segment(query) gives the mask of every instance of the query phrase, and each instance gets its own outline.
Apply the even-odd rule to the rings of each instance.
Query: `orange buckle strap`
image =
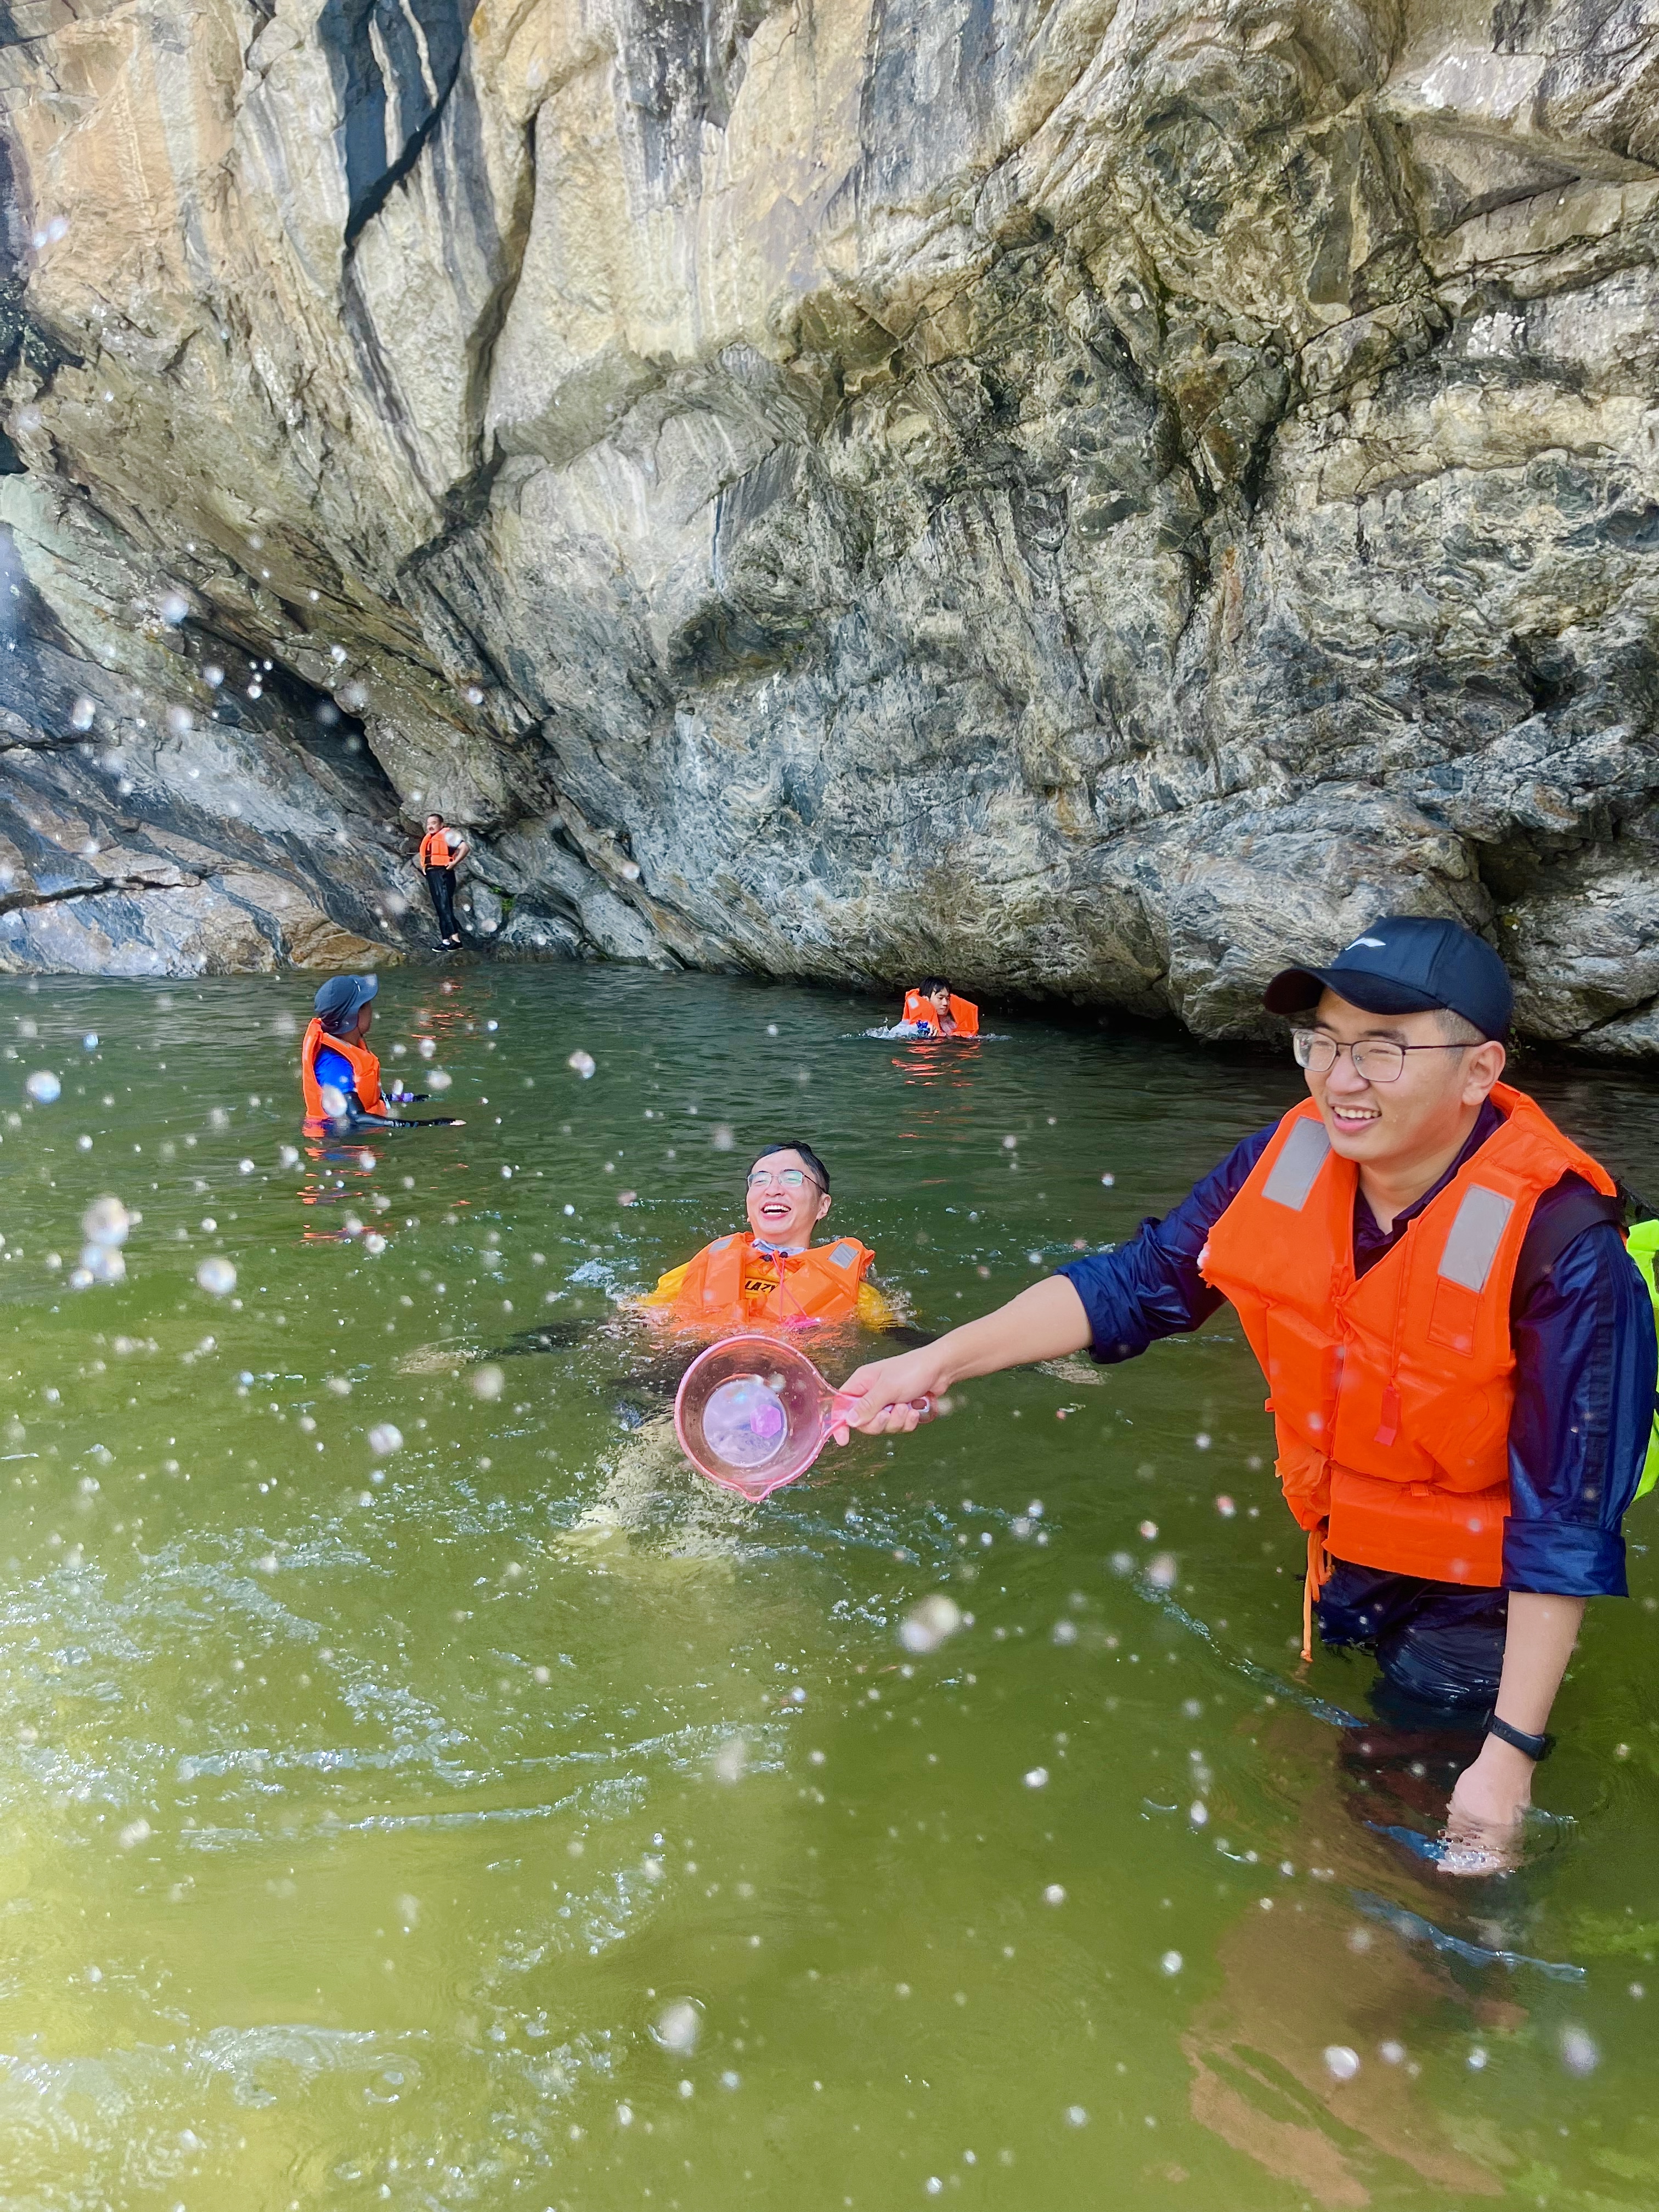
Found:
[[[1307,1531],[1307,1566],[1304,1582],[1301,1658],[1304,1663],[1312,1661],[1313,1613],[1319,1593],[1332,1574],[1332,1562],[1324,1543],[1323,1526]]]

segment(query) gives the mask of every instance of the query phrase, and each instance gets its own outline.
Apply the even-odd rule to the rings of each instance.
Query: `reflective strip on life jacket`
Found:
[[[1515,1199],[1474,1183],[1465,1192],[1446,1239],[1438,1267],[1439,1276],[1478,1293],[1483,1290],[1516,1204]]]
[[[1200,1264],[1205,1278],[1233,1303],[1270,1387],[1282,1486],[1295,1516],[1338,1559],[1437,1580],[1494,1587],[1501,1582],[1503,1523],[1508,1510],[1508,1433],[1514,1393],[1509,1305],[1520,1249],[1536,1200],[1571,1171],[1610,1195],[1613,1180],[1522,1093],[1500,1084],[1491,1095],[1504,1121],[1362,1279],[1353,1274],[1352,1225],[1358,1169],[1335,1153],[1311,1101],[1285,1115],[1240,1192],[1212,1230]]]
[[[315,1073],[315,1060],[324,1046],[339,1054],[352,1066],[356,1099],[362,1112],[382,1115],[386,1110],[380,1088],[379,1057],[355,1041],[348,1041],[328,1032],[319,1018],[313,1018],[302,1039],[301,1074],[307,1117],[319,1120],[333,1118]]]
[[[1262,1197],[1295,1212],[1304,1208],[1321,1169],[1331,1150],[1330,1140],[1322,1121],[1301,1121],[1291,1129],[1264,1184]]]

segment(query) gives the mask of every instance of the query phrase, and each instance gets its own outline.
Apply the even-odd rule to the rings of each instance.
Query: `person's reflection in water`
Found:
[[[374,1186],[380,1164],[378,1154],[357,1139],[320,1139],[308,1137],[303,1149],[309,1170],[297,1193],[301,1206],[308,1209],[340,1209],[339,1219],[307,1219],[302,1233],[304,1242],[346,1243],[366,1231],[366,1224],[353,1210],[361,1206],[378,1214],[389,1211],[391,1200]]]
[[[1478,1740],[1478,1726],[1449,1727],[1444,1714],[1397,1703],[1393,1720],[1357,1723],[1342,1731],[1334,1771],[1322,1723],[1284,1707],[1246,1722],[1250,1766],[1272,1772],[1277,1792],[1294,1797],[1293,1863],[1266,1851],[1243,1876],[1249,1901],[1215,1947],[1221,1985],[1198,2005],[1181,2038],[1191,2070],[1189,2106],[1197,2122],[1322,2206],[1363,2206],[1401,2185],[1400,2166],[1460,2200],[1502,2195],[1522,2154],[1477,2122],[1447,2119],[1418,2086],[1425,2059],[1482,2032],[1512,2033],[1526,2025],[1529,1998],[1541,1981],[1577,1978],[1571,1964],[1532,1956],[1526,1874],[1474,1884],[1448,1883],[1432,1860],[1402,1847],[1402,1838],[1431,1835],[1451,1783]],[[1217,1799],[1211,1820],[1224,1829],[1238,1813]],[[1241,1857],[1222,1838],[1218,1847],[1230,1872]]]
[[[1509,1998],[1474,1995],[1432,1948],[1410,1946],[1388,1927],[1374,1925],[1332,1887],[1307,1898],[1299,1912],[1285,1883],[1268,1910],[1249,1910],[1223,1935],[1216,1949],[1221,1986],[1199,2005],[1180,2040],[1191,2069],[1188,2105],[1194,2119],[1277,2179],[1302,2191],[1321,2207],[1366,2207],[1377,2192],[1398,2192],[1407,2172],[1460,2201],[1502,2196],[1517,2157],[1496,2139],[1479,2145],[1460,2127],[1458,2140],[1418,2087],[1418,2047],[1443,2045],[1449,2029],[1511,2028],[1525,2017]]]

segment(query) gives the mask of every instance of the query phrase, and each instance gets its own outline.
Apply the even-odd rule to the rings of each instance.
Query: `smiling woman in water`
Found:
[[[1450,1798],[1447,1868],[1487,1872],[1510,1857],[1587,1597],[1626,1593],[1621,1516],[1635,1494],[1653,1425],[1656,1350],[1652,1304],[1620,1236],[1613,1179],[1522,1093],[1501,1083],[1511,986],[1496,952],[1449,921],[1380,919],[1328,968],[1286,969],[1268,988],[1268,1010],[1288,1016],[1310,1099],[1245,1141],[1169,1216],[1117,1249],[1081,1261],[926,1348],[858,1369],[843,1388],[863,1397],[852,1425],[877,1433],[914,1427],[909,1402],[963,1379],[1091,1347],[1103,1363],[1131,1358],[1159,1337],[1194,1328],[1229,1299],[1269,1381],[1285,1500],[1309,1539],[1304,1657],[1316,1615],[1323,1642],[1375,1649],[1396,1717],[1463,1715],[1485,1734]]]

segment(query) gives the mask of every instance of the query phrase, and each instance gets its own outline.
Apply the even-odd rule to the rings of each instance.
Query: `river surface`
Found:
[[[891,1011],[867,1000],[699,978],[556,968],[388,974],[374,1038],[390,1073],[442,1073],[462,1128],[325,1151],[302,1139],[294,1068],[304,980],[0,985],[0,2199],[10,2211],[295,2212],[374,2206],[896,2212],[933,2201],[1034,2212],[1174,2207],[1651,2207],[1659,2198],[1659,1909],[1652,1507],[1632,1516],[1632,1601],[1592,1607],[1525,1869],[1506,1881],[1458,1884],[1413,1850],[1437,1827],[1434,1777],[1359,1752],[1370,1664],[1330,1654],[1297,1663],[1301,1541],[1276,1497],[1261,1382],[1229,1316],[1127,1367],[1028,1372],[968,1386],[950,1417],[897,1443],[859,1439],[758,1510],[707,1492],[662,1443],[674,1364],[616,1302],[740,1219],[742,1170],[761,1141],[805,1135],[833,1170],[836,1226],[862,1237],[915,1325],[937,1329],[1007,1296],[1081,1247],[1118,1240],[1298,1093],[1289,1064],[1014,1017],[975,1047],[912,1047],[864,1034]],[[1659,1185],[1659,1086],[1636,1075],[1565,1071],[1536,1079],[1549,1109],[1638,1184]],[[88,1204],[108,1193],[134,1212],[124,1280],[71,1287]],[[936,1650],[907,1648],[906,1616],[943,1591],[964,1624]]]

